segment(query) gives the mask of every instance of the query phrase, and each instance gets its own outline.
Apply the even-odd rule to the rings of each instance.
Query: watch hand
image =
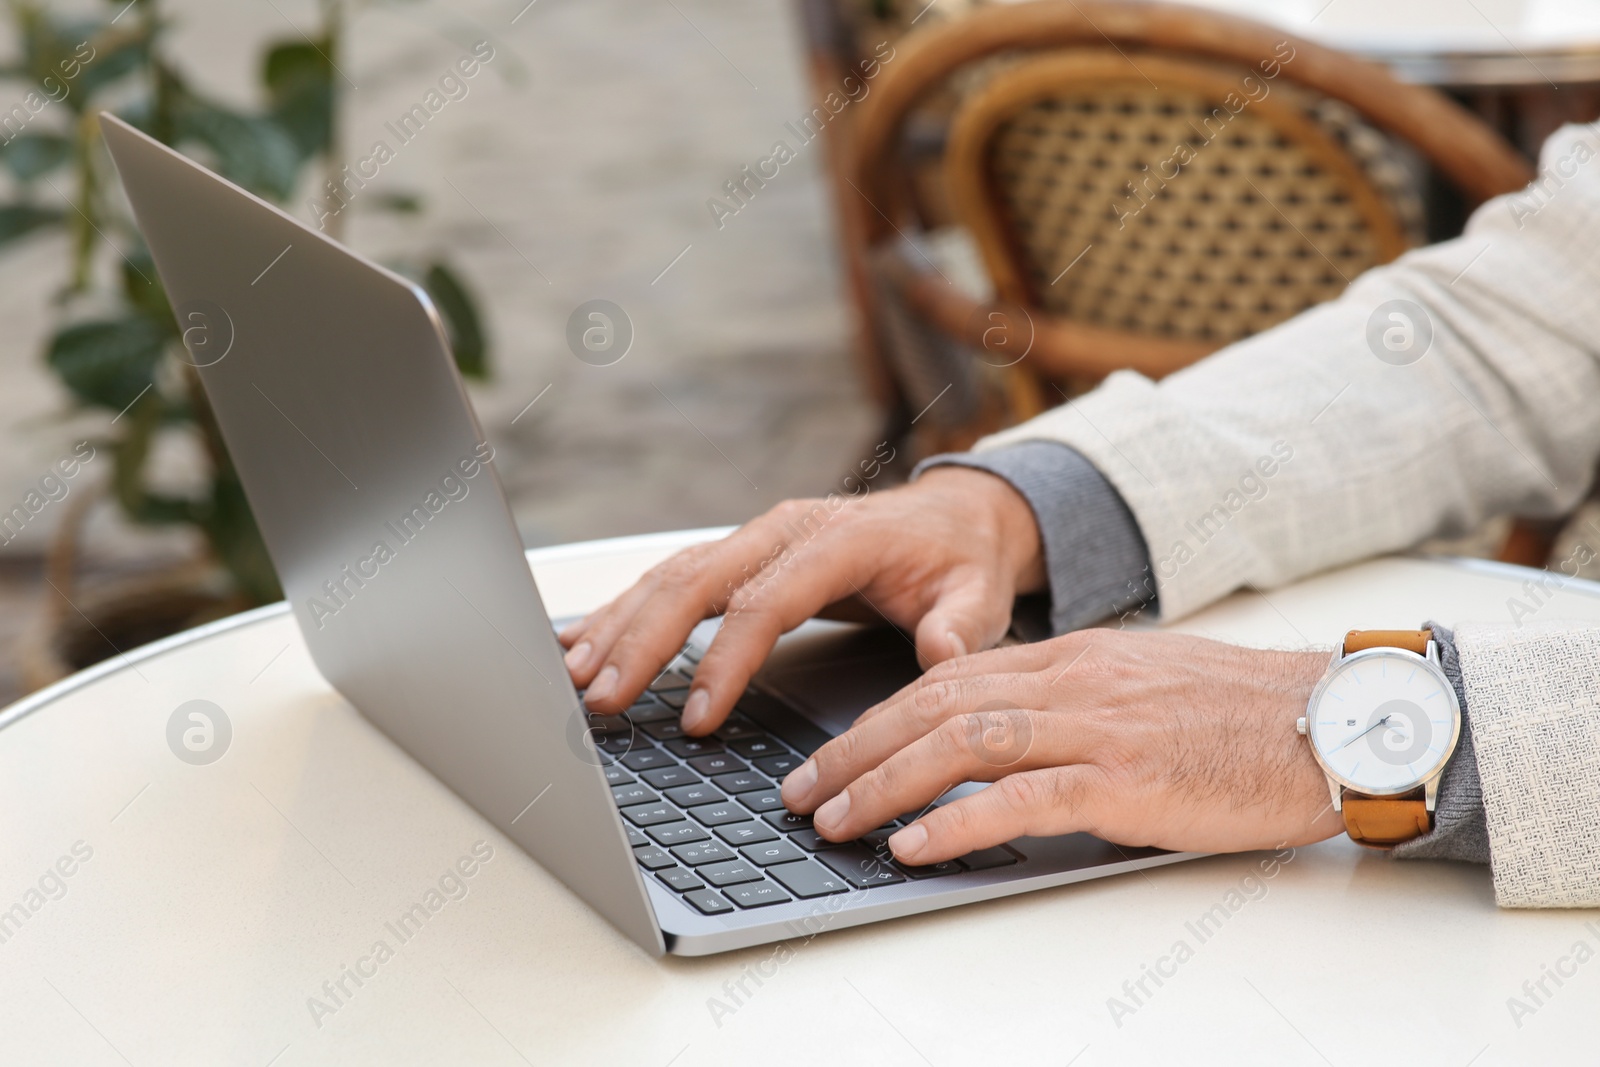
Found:
[[[1346,740],[1330,752],[1330,755],[1337,752],[1357,740],[1365,736],[1373,730],[1388,723],[1390,716],[1385,716],[1358,734]]]

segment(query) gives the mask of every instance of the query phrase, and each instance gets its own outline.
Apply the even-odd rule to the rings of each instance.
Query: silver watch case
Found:
[[[1410,650],[1392,646],[1381,646],[1344,655],[1340,646],[1333,652],[1330,662],[1308,701],[1307,714],[1297,719],[1296,731],[1306,737],[1314,757],[1327,778],[1334,810],[1342,811],[1343,790],[1347,788],[1363,795],[1381,798],[1402,796],[1415,790],[1420,784],[1424,789],[1426,810],[1432,812],[1436,810],[1438,784],[1444,769],[1459,743],[1462,721],[1462,715],[1455,688],[1443,671],[1436,641],[1429,639],[1425,655],[1420,656]],[[1374,656],[1395,654],[1414,659],[1438,679],[1449,701],[1453,724],[1451,736],[1436,764],[1424,775],[1401,789],[1390,793],[1378,794],[1368,793],[1358,785],[1338,774],[1328,766],[1308,732],[1308,719],[1312,709],[1317,706],[1337,667],[1346,662]]]

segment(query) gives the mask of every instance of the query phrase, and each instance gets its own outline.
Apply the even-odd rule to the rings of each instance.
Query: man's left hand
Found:
[[[1017,838],[1085,831],[1118,844],[1204,852],[1239,851],[1309,843],[1343,832],[1341,817],[1332,809],[1325,777],[1295,725],[1328,661],[1328,653],[1264,651],[1175,634],[1088,630],[1029,645],[992,650],[944,662],[887,701],[865,712],[849,730],[825,745],[783,781],[782,799],[795,812],[814,812],[817,831],[831,840],[852,840],[905,813],[921,811],[957,783],[983,780],[994,785],[932,809],[889,839],[896,859],[912,864],[934,863]]]

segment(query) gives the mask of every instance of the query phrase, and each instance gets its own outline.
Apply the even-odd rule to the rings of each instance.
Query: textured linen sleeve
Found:
[[[1460,624],[1454,631],[1464,691],[1472,713],[1472,737],[1481,788],[1496,898],[1501,907],[1600,907],[1600,625],[1589,623],[1526,623],[1519,625]]]
[[[1038,526],[1050,589],[1052,629],[1058,634],[1143,607],[1155,598],[1144,539],[1126,503],[1101,473],[1076,450],[1056,442],[1029,442],[980,454],[958,453],[936,455],[918,465],[912,476],[938,465],[957,465],[984,470],[1005,480],[1027,500]]]
[[[1270,588],[1355,559],[1409,547],[1431,536],[1466,533],[1494,515],[1556,516],[1570,511],[1589,488],[1600,452],[1600,176],[1600,130],[1569,125],[1546,142],[1540,180],[1523,192],[1488,202],[1475,212],[1462,238],[1414,251],[1362,275],[1339,297],[1156,382],[1131,372],[1115,373],[1095,391],[978,443],[979,453],[1036,439],[1068,444],[1104,473],[1131,511],[1148,545],[1163,618],[1181,617],[1243,586]]]

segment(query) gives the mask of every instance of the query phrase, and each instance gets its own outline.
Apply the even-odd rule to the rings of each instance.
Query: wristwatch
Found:
[[[1349,837],[1364,846],[1387,849],[1431,831],[1440,776],[1459,739],[1462,717],[1454,687],[1444,673],[1431,631],[1351,630],[1314,691],[1296,730],[1307,736],[1315,758],[1327,776],[1334,809],[1342,812]]]

